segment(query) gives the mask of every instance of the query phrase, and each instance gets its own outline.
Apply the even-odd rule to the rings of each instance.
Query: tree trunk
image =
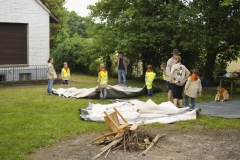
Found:
[[[211,80],[213,77],[213,72],[215,64],[215,60],[216,60],[217,53],[215,53],[207,52],[205,67],[204,79],[205,78]]]

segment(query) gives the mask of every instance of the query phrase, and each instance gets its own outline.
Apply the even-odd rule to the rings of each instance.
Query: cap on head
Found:
[[[173,49],[172,54],[176,55],[180,55],[181,53],[177,50],[179,49]]]
[[[68,63],[66,62],[64,62],[63,65],[68,65]]]

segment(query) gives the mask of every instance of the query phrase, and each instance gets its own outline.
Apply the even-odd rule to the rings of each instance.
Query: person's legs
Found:
[[[188,97],[189,96],[185,95],[185,107],[189,107],[188,104]]]
[[[122,75],[124,83],[125,87],[126,85],[126,70],[122,70]]]
[[[172,86],[174,85],[169,82],[167,82],[168,98],[168,101],[171,101],[172,95],[173,95],[172,90]]]
[[[107,96],[107,89],[105,88],[103,89],[104,93],[104,96],[103,96],[105,100]]]
[[[150,89],[147,89],[148,96],[150,96],[151,92]]]
[[[175,106],[177,107],[177,105],[178,99],[175,99],[174,97],[173,101]]]
[[[50,84],[50,79],[48,79],[47,92],[49,95],[50,93],[50,88],[49,90]]]
[[[99,88],[100,92],[100,98],[102,101],[103,97],[103,88]]]
[[[176,84],[172,84],[172,92],[174,105],[177,107],[178,98],[177,93],[177,89],[178,91],[177,86]]]
[[[191,103],[193,110],[195,107],[195,101],[194,103],[195,99],[196,98],[191,98]]]
[[[52,88],[54,80],[53,79],[49,79],[49,86],[48,84],[49,90],[48,88],[49,94],[52,94]]]
[[[178,100],[179,104],[179,107],[182,108],[182,99],[180,99]]]
[[[68,88],[68,80],[65,80],[65,87]]]
[[[122,70],[118,70],[118,84],[121,84],[121,80]]]
[[[182,94],[183,90],[183,86],[177,86],[177,92],[178,96],[177,97],[179,101],[179,106],[181,109],[182,105],[182,101],[183,97]]]
[[[168,88],[168,84],[167,83],[169,82],[165,81],[166,92],[168,93],[169,89]]]

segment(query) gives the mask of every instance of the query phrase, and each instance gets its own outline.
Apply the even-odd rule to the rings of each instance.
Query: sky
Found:
[[[65,3],[65,7],[70,11],[74,11],[73,10],[81,16],[84,17],[88,16],[90,12],[87,8],[88,5],[93,5],[99,0],[67,0],[66,5]]]

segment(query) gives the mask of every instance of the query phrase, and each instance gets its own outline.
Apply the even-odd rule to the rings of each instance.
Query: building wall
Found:
[[[27,23],[28,25],[28,63],[30,66],[33,65],[43,65],[47,64],[47,61],[49,57],[49,36],[50,38],[49,31],[49,15],[48,11],[43,8],[37,1],[38,0],[0,0],[0,22],[11,23]]]

